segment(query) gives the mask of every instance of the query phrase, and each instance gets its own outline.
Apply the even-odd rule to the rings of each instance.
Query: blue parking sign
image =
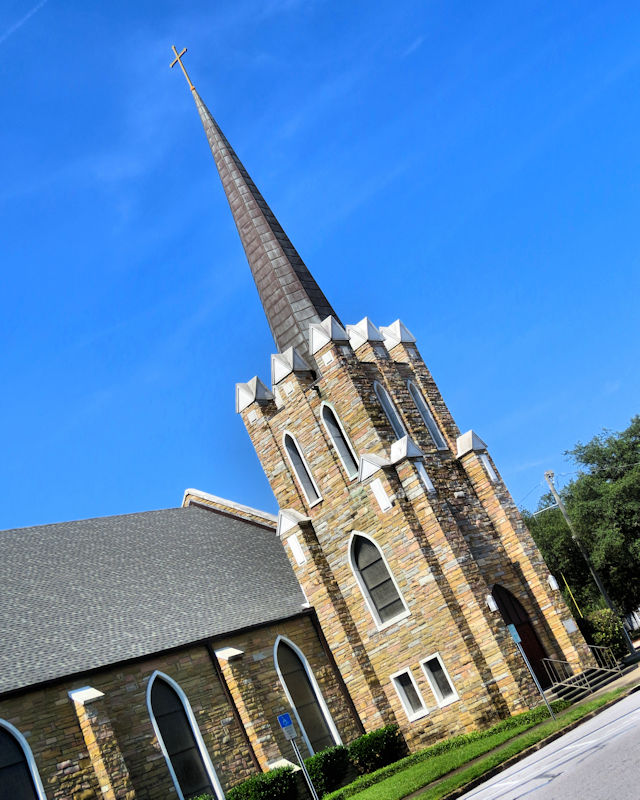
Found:
[[[293,725],[293,723],[290,714],[286,713],[280,715],[277,717],[280,727],[284,729]]]

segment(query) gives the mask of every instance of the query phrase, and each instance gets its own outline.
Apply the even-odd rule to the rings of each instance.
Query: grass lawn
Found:
[[[419,795],[420,800],[437,800],[457,788],[465,784],[565,726],[585,716],[593,710],[600,707],[622,693],[623,689],[618,689],[588,703],[567,710],[561,714],[556,722],[545,722],[530,730],[531,723],[498,732],[485,738],[462,745],[457,748],[409,765],[404,769],[361,791],[348,795],[356,800],[399,800],[423,788],[425,792]],[[459,769],[475,759],[479,760],[434,786],[429,785],[455,770]],[[478,758],[504,743],[509,742],[497,752],[491,753],[484,758]]]

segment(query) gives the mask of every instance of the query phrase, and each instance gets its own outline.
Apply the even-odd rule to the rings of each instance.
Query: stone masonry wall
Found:
[[[0,697],[0,717],[12,724],[28,739],[48,800],[86,800],[103,797],[123,799],[166,800],[177,795],[149,716],[146,699],[148,681],[156,670],[177,681],[189,701],[208,752],[224,791],[256,772],[243,732],[238,725],[205,645],[198,645],[135,662],[80,675],[43,688],[36,688],[26,693]],[[359,734],[358,724],[351,712],[340,681],[335,674],[308,613],[292,620],[215,640],[215,650],[231,646],[245,651],[242,660],[223,666],[234,701],[246,716],[246,727],[263,769],[267,769],[269,761],[292,757],[291,749],[282,736],[275,717],[290,709],[274,665],[273,648],[278,635],[285,636],[304,653],[342,739],[347,742]],[[77,711],[68,695],[69,691],[89,685],[105,695]]]
[[[463,467],[452,452],[458,431],[416,349],[399,364],[377,343],[364,343],[355,353],[350,347],[330,342],[315,355],[323,375],[314,381],[308,373],[291,373],[274,388],[274,402],[255,402],[241,413],[281,509],[291,509],[308,518],[282,536],[297,535],[307,560],[301,566],[286,548],[308,600],[315,607],[345,681],[367,730],[396,719],[412,746],[484,723],[534,703],[535,690],[501,619],[489,611],[485,600],[497,578],[530,605],[529,597]],[[364,483],[349,478],[321,420],[322,402],[328,402],[337,414],[358,456],[368,453],[387,459],[395,436],[373,390],[375,380],[385,386],[403,418],[406,429],[424,453],[424,463],[438,493],[428,497],[409,460],[382,469]],[[387,627],[378,626],[367,607],[349,561],[349,542],[353,531],[371,535],[384,554],[411,614]],[[419,662],[437,651],[441,655],[461,698],[457,703],[438,710]],[[432,712],[424,718],[409,724],[389,676],[404,667],[409,668]],[[310,504],[293,473],[282,443],[286,431],[295,437],[322,496],[319,502]],[[451,449],[438,452],[406,387],[410,377],[421,389]],[[373,480],[380,480],[393,506],[382,512],[369,487]]]
[[[276,625],[238,634],[224,639],[224,645],[243,651],[243,657],[223,664],[224,674],[262,768],[267,769],[268,765],[284,757],[293,762],[294,758],[291,746],[284,737],[277,722],[277,715],[292,711],[287,699],[274,662],[274,648],[279,636],[293,644],[302,652],[319,687],[339,736],[339,742],[348,743],[360,734],[359,726],[350,709],[345,691],[328,658],[317,635],[309,615]],[[301,739],[300,744],[302,752],[306,755],[306,747]]]

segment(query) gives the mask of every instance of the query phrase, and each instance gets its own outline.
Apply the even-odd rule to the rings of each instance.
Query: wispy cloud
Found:
[[[520,463],[510,467],[509,471],[514,474],[523,472],[549,464],[552,457],[549,456],[544,458],[532,460]]]
[[[425,40],[424,36],[418,36],[401,54],[403,58],[408,56],[419,49],[422,45]]]
[[[263,0],[258,4],[257,17],[260,21],[296,10],[307,7],[312,4],[307,0],[269,0],[266,2]]]
[[[623,383],[619,380],[612,380],[605,382],[602,391],[602,395],[608,396],[617,393],[620,389]]]
[[[43,6],[47,4],[48,0],[42,0],[30,10],[19,20],[4,31],[0,36],[0,44],[4,43],[7,39],[15,33],[31,19]]]

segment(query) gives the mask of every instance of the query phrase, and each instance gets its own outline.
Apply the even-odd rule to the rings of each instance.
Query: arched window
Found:
[[[380,549],[371,539],[360,534],[353,534],[350,550],[351,564],[363,594],[378,625],[383,626],[409,613],[407,608]]]
[[[324,700],[306,659],[299,649],[291,642],[279,636],[274,647],[274,662],[284,689],[310,753],[313,754],[336,744],[341,744],[341,740]]]
[[[442,450],[448,449],[443,436],[422,394],[416,385],[412,381],[408,381],[408,389],[437,449]]]
[[[207,751],[188,700],[178,684],[165,675],[156,672],[151,676],[147,689],[147,703],[154,729],[163,753],[180,800],[184,800],[207,793],[222,799],[223,793]]]
[[[4,720],[0,720],[0,800],[45,800],[45,795],[32,753],[26,740],[14,726]]]
[[[298,481],[310,505],[313,505],[322,499],[319,491],[312,477],[309,469],[297,443],[293,436],[289,433],[285,433],[284,438],[284,444],[288,457]]]
[[[358,462],[353,450],[341,424],[333,410],[326,403],[323,404],[321,413],[323,422],[338,453],[349,478],[352,479],[358,475]]]
[[[380,403],[383,408],[397,438],[400,439],[406,435],[406,431],[398,412],[393,402],[389,396],[386,390],[377,380],[374,384],[374,390]]]

